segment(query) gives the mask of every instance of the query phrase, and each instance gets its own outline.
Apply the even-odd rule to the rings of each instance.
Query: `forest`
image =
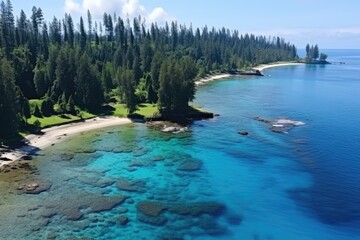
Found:
[[[151,103],[156,105],[160,113],[184,112],[195,96],[195,79],[216,71],[225,71],[243,69],[259,64],[297,59],[297,52],[295,46],[278,37],[257,36],[250,34],[240,34],[237,30],[232,31],[224,27],[219,29],[205,27],[195,28],[179,24],[175,21],[160,26],[156,23],[148,23],[140,16],[133,19],[124,19],[113,13],[104,13],[101,21],[94,21],[89,10],[86,16],[76,20],[68,13],[61,20],[54,16],[52,21],[45,21],[42,8],[33,6],[31,16],[27,16],[23,10],[15,17],[11,0],[1,2],[0,15],[0,139],[7,139],[40,123],[27,121],[34,116],[38,117],[67,114],[77,116],[84,111],[96,114],[106,103],[115,102],[124,103],[129,113],[133,113],[141,103]],[[39,100],[39,105],[31,106],[32,100]]]

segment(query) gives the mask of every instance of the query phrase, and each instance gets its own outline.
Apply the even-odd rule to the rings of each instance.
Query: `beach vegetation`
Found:
[[[328,56],[324,53],[319,53],[319,48],[317,44],[310,46],[308,43],[305,48],[306,52],[305,62],[308,63],[327,63],[326,60]]]
[[[271,62],[297,60],[296,47],[279,37],[258,36],[231,31],[225,28],[218,29],[205,27],[194,29],[190,26],[186,26],[173,21],[162,26],[155,23],[147,24],[140,16],[133,19],[124,19],[104,12],[102,22],[93,22],[91,12],[87,12],[87,18],[74,19],[70,14],[65,14],[63,19],[54,18],[50,21],[46,21],[41,6],[34,6],[29,17],[22,9],[15,18],[11,1],[7,1],[0,4],[0,60],[1,64],[0,97],[0,119],[1,129],[0,138],[13,134],[39,120],[41,127],[54,125],[67,121],[72,121],[84,117],[83,113],[102,114],[104,105],[115,104],[114,115],[125,116],[147,116],[183,113],[189,110],[189,104],[195,97],[195,88],[194,79],[214,72],[231,71]],[[317,57],[315,47],[311,51],[311,58]]]

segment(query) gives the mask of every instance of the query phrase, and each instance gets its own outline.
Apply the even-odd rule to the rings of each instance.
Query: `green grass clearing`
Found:
[[[150,118],[159,113],[158,110],[157,106],[156,104],[142,103],[137,106],[137,110],[135,111],[133,115],[136,115],[141,116],[145,118]],[[114,108],[112,115],[119,117],[128,117],[128,110],[125,105],[126,104],[114,104],[110,105]]]

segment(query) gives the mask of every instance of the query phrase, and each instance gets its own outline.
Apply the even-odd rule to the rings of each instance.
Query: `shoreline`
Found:
[[[84,132],[112,126],[116,126],[120,125],[129,124],[133,122],[128,118],[121,118],[109,116],[110,117],[98,117],[91,119],[86,120],[83,122],[71,123],[59,126],[42,129],[41,134],[31,134],[26,136],[22,141],[25,145],[15,149],[10,149],[6,152],[0,153],[0,157],[9,160],[4,160],[0,161],[0,169],[9,164],[17,160],[19,160],[38,151],[62,141],[68,137]]]
[[[195,85],[198,86],[200,86],[216,80],[219,80],[229,78],[235,76],[247,76],[245,75],[237,74],[223,73],[219,73],[221,74],[210,75],[195,81]],[[271,68],[277,67],[294,66],[303,65],[306,63],[288,62],[277,62],[279,63],[262,64],[252,68],[252,70],[257,70],[261,72],[264,70]]]
[[[228,74],[221,73],[220,74],[210,75],[208,76],[195,81],[195,85],[197,86],[206,84],[207,83],[212,81],[217,80],[228,78],[234,76],[234,75],[227,73]]]
[[[252,69],[262,71],[270,68],[279,67],[294,66],[305,65],[305,63],[295,62],[277,62],[279,63],[262,64],[252,68]]]
[[[22,141],[25,145],[14,149],[9,149],[5,152],[0,152],[0,158],[8,160],[0,160],[0,169],[9,164],[13,163],[14,161],[23,159],[36,152],[62,141],[68,137],[84,132],[107,127],[128,124],[133,122],[128,118],[121,118],[110,116],[105,117],[99,117],[88,119],[83,122],[70,123],[63,125],[42,129],[41,134],[31,134],[25,137]],[[235,76],[246,76],[241,74],[221,73],[219,74],[211,75],[195,81],[195,85],[198,86],[206,84],[213,81],[229,78]],[[262,71],[269,68],[277,67],[303,65],[305,63],[283,62],[278,63],[264,64],[251,68],[254,70]]]

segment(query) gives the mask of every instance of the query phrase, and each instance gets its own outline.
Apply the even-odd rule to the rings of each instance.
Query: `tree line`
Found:
[[[89,10],[85,20],[82,16],[78,21],[74,21],[71,15],[67,13],[61,20],[55,17],[49,22],[44,20],[42,8],[34,6],[29,17],[23,11],[15,18],[11,1],[1,2],[0,15],[0,138],[5,138],[17,132],[19,128],[27,127],[27,120],[32,114],[45,115],[67,113],[76,114],[78,108],[94,112],[103,104],[116,99],[126,104],[130,113],[135,112],[137,104],[142,102],[157,103],[160,112],[184,112],[190,101],[194,99],[195,91],[194,79],[216,70],[236,70],[263,63],[297,59],[297,54],[295,46],[278,37],[257,36],[250,34],[241,35],[238,31],[231,31],[225,28],[218,29],[205,27],[194,29],[190,26],[181,25],[174,21],[163,26],[151,23],[148,27],[141,16],[131,19],[124,19],[113,14],[104,13],[102,22],[94,21]],[[29,99],[43,99],[41,108],[30,112]]]
[[[305,48],[306,52],[306,55],[305,62],[310,63],[313,61],[315,61],[319,60],[321,62],[325,62],[328,56],[324,53],[320,53],[319,55],[319,48],[317,44],[315,45],[310,46],[308,43]]]

